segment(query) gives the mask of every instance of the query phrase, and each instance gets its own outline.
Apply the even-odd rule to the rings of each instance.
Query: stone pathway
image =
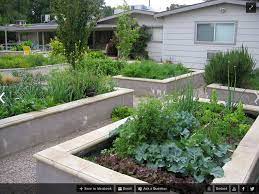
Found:
[[[111,122],[112,121],[109,120],[105,121],[89,127],[86,129],[79,131],[77,131],[65,137],[62,137],[57,140],[44,143],[17,153],[11,155],[3,158],[0,158],[0,183],[36,183],[36,162],[34,158],[32,156],[36,153],[43,150],[61,143],[79,136],[96,129],[104,126],[111,123]]]

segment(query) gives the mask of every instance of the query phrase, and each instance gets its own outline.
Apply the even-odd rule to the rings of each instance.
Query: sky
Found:
[[[188,5],[202,2],[202,0],[151,0],[150,1],[151,1],[151,7],[156,11],[162,11],[166,10],[166,7],[171,5],[172,4],[184,4]],[[107,6],[110,6],[115,7],[119,5],[123,5],[123,0],[105,0]],[[129,5],[137,5],[141,4],[148,5],[149,2],[149,0],[131,0],[126,0]]]

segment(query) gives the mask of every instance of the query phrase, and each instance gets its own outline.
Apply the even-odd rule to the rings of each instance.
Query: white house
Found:
[[[131,16],[135,17],[140,25],[146,25],[152,29],[152,39],[148,45],[147,51],[148,50],[150,58],[159,61],[164,61],[168,60],[182,63],[188,67],[202,69],[210,58],[215,52],[224,51],[242,46],[243,45],[248,48],[250,52],[257,62],[257,67],[259,67],[259,11],[256,13],[246,13],[246,1],[240,0],[214,0],[198,4],[188,6],[168,11],[157,13],[146,11],[133,11]],[[98,24],[112,24],[116,25],[116,19],[119,15],[115,15],[103,19],[98,22]],[[259,7],[259,3],[257,3],[257,7]]]

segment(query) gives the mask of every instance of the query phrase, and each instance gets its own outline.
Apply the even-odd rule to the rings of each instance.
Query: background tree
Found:
[[[114,10],[115,9],[110,6],[103,6],[102,10],[100,11],[102,12],[101,15],[103,17],[107,17],[113,15],[114,11]]]
[[[117,46],[118,50],[119,57],[126,59],[128,58],[132,49],[133,45],[137,40],[139,36],[139,27],[135,19],[131,17],[132,16],[128,13],[129,9],[129,7],[124,1],[124,7],[123,5],[124,12],[118,17],[117,26],[116,35],[118,42]]]
[[[52,0],[51,5],[53,12],[53,14],[57,16],[57,22],[59,25],[57,34],[60,41],[63,43],[65,51],[65,55],[69,63],[75,68],[75,64],[81,59],[86,49],[88,41],[88,38],[96,23],[100,16],[101,10],[101,6],[103,6],[104,2],[103,0],[72,0],[74,1],[68,0]]]
[[[186,6],[185,5],[175,4],[171,4],[170,6],[166,8],[167,11],[175,9],[182,7]]]
[[[50,4],[50,0],[31,0],[31,6],[28,13],[28,21],[31,23],[40,23],[41,21],[41,16],[46,14],[50,14],[51,13]]]
[[[7,0],[0,0],[0,25],[9,24],[9,23],[13,23],[16,21],[14,20],[23,19],[27,19],[27,16],[29,8],[31,4],[31,0],[11,0],[13,1]]]

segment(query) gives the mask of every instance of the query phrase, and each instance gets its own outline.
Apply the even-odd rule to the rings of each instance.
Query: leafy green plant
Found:
[[[122,69],[122,75],[130,77],[146,78],[155,79],[163,79],[180,75],[190,72],[187,68],[180,64],[159,64],[155,62],[151,61],[140,61],[142,62],[138,62],[131,64],[126,65],[124,69]]]
[[[112,76],[119,75],[121,71],[121,69],[125,66],[126,62],[117,60],[116,61],[108,58],[106,59],[100,59],[98,58],[94,59],[86,57],[77,65],[77,69],[84,68],[88,69],[89,71],[93,72],[98,75],[108,75]]]
[[[94,96],[98,94],[103,93],[109,92],[114,90],[112,80],[106,78],[102,76],[97,76],[92,72],[82,68],[83,69],[77,70],[71,70],[71,69],[60,72],[56,71],[51,74],[48,83],[48,92],[53,98],[56,103],[61,103],[68,102]]]
[[[255,69],[252,73],[248,80],[247,81],[246,86],[245,84],[245,88],[253,89],[255,90],[259,90],[259,69]]]
[[[28,112],[35,111],[54,106],[58,104],[72,101],[112,91],[114,90],[114,84],[111,78],[106,76],[98,76],[91,72],[86,69],[74,70],[67,69],[63,71],[57,71],[53,72],[50,76],[46,77],[39,74],[34,76],[30,74],[16,72],[13,77],[7,77],[3,76],[0,82],[0,93],[4,92],[5,94],[4,98],[5,104],[1,105],[0,114],[0,119]]]
[[[103,52],[99,51],[91,51],[87,53],[86,56],[88,59],[107,59],[107,57]]]
[[[115,107],[117,108],[113,109],[112,114],[112,121],[115,122],[128,117],[132,115],[133,113],[133,108],[125,106],[121,106],[119,107]]]
[[[130,57],[134,59],[148,59],[148,52],[146,51],[147,45],[151,38],[151,34],[146,26],[141,26],[139,30],[139,36],[136,41],[133,45],[130,53]]]
[[[131,118],[113,134],[116,138],[109,153],[115,154],[121,157],[129,157],[134,158],[140,164],[150,168],[178,174],[182,177],[192,176],[198,182],[208,182],[214,178],[222,177],[224,173],[222,166],[230,160],[230,149],[234,149],[236,145],[246,133],[250,127],[253,121],[245,115],[242,104],[233,109],[218,104],[217,94],[213,92],[210,103],[203,103],[199,102],[193,98],[193,92],[191,88],[184,93],[186,97],[182,99],[182,95],[178,96],[169,96],[163,99],[151,99],[146,102],[142,102],[136,110]]]
[[[5,68],[26,68],[35,67],[39,66],[56,64],[64,62],[63,61],[63,59],[61,58],[50,56],[46,57],[42,55],[38,54],[32,54],[34,55],[24,56],[4,56],[0,58],[0,68],[4,69]]]
[[[241,48],[228,51],[224,53],[217,53],[210,61],[208,65],[206,65],[205,70],[205,80],[207,84],[215,83],[219,83],[224,85],[231,84],[228,86],[234,86],[235,82],[237,87],[241,87],[245,85],[255,66],[255,61],[251,55],[248,52],[247,48],[241,47]]]
[[[16,115],[23,113],[39,110],[47,107],[52,103],[50,99],[46,100],[45,99],[47,98],[47,94],[44,86],[42,82],[45,78],[39,75],[35,77],[29,74],[25,73],[15,73],[15,77],[20,77],[21,81],[11,84],[7,85],[2,83],[1,85],[0,83],[0,93],[4,92],[5,94],[4,99],[5,103],[1,105],[0,118],[4,118]]]
[[[126,59],[128,58],[132,49],[134,42],[135,44],[139,36],[139,26],[137,25],[137,21],[133,18],[131,16],[128,12],[129,10],[129,6],[125,5],[122,8],[125,12],[118,17],[117,24],[116,37],[117,35],[118,43],[117,45],[119,57]]]
[[[58,57],[62,56],[61,57],[65,56],[65,50],[64,46],[61,41],[57,38],[55,38],[51,40],[50,45],[52,50],[51,51],[51,55],[56,56],[60,56]]]
[[[228,158],[228,153],[229,145],[221,145],[217,146],[213,144],[206,138],[202,143],[202,147],[198,146],[192,147],[188,147],[186,146],[182,148],[174,143],[164,144],[161,145],[157,144],[147,145],[149,144],[144,144],[137,148],[135,158],[138,163],[144,164],[148,167],[154,169],[163,168],[170,172],[176,173],[180,173],[184,176],[192,175],[198,183],[204,182],[205,178],[213,179],[213,177],[218,178],[223,178],[224,172],[221,166],[224,165]]]

